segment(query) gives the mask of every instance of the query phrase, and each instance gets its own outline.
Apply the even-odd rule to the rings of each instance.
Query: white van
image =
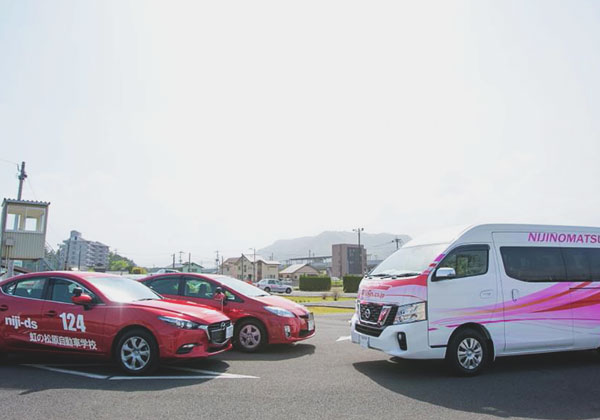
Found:
[[[358,293],[357,308],[352,320],[352,341],[366,348],[377,349],[401,358],[428,359],[445,359],[459,374],[472,375],[479,373],[488,361],[500,356],[600,348],[600,228],[557,226],[496,224],[444,230],[409,242],[385,260],[362,280]]]

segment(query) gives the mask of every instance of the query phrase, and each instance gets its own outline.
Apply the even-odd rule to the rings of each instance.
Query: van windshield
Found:
[[[433,244],[401,248],[378,265],[369,275],[377,277],[390,276],[410,276],[420,274],[427,269],[432,262],[449,247],[448,243]]]

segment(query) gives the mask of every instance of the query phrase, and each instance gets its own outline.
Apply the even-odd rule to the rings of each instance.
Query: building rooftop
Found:
[[[291,265],[280,272],[280,274],[293,274],[304,267],[308,265],[309,264],[293,264]]]

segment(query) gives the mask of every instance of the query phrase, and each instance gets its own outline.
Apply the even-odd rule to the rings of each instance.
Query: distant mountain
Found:
[[[302,257],[308,257],[309,253],[313,256],[330,256],[332,253],[332,244],[346,243],[357,244],[357,234],[354,232],[332,231],[326,231],[316,236],[296,238],[292,239],[278,240],[271,245],[259,250],[258,253],[267,258],[271,258],[271,254],[274,259],[279,261],[284,262],[291,258]],[[364,232],[361,235],[361,244],[365,246],[370,259],[384,259],[396,250],[395,238],[400,238],[404,243],[411,239],[409,235],[397,235],[386,233],[373,234]]]

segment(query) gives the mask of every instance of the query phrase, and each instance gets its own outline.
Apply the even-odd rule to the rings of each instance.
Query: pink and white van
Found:
[[[502,356],[572,350],[595,349],[600,347],[600,228],[560,226],[496,224],[444,230],[410,241],[383,262],[362,280],[358,293],[357,308],[352,320],[352,341],[366,348],[378,349],[394,356],[410,359],[445,359],[459,374],[472,375],[479,373],[487,362]]]

